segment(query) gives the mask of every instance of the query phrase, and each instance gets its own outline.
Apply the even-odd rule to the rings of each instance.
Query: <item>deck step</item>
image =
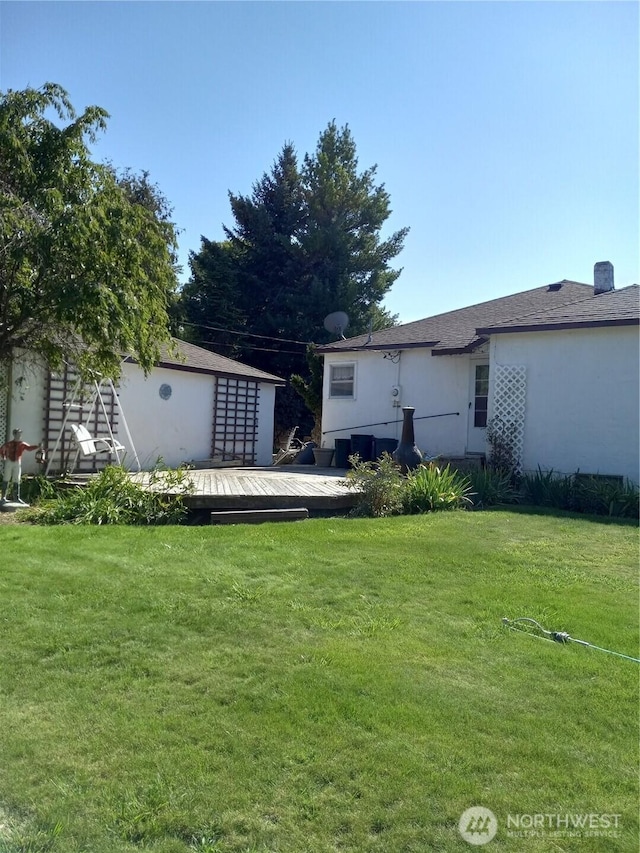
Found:
[[[291,521],[307,519],[310,511],[305,507],[289,508],[256,509],[221,511],[211,511],[210,516],[211,524],[251,524],[280,521]]]

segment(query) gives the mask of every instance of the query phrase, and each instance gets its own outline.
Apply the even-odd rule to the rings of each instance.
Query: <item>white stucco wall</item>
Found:
[[[639,479],[639,413],[640,409],[639,342],[638,327],[624,326],[607,328],[494,335],[491,342],[491,364],[522,365],[527,367],[527,377],[523,464],[524,470],[534,470],[538,467],[565,473],[581,472],[622,475],[637,483]],[[490,414],[492,405],[491,388],[489,402]]]
[[[126,364],[120,385],[119,396],[142,467],[146,469],[151,468],[160,455],[168,466],[174,467],[185,461],[204,460],[210,458],[215,386],[215,376],[156,367],[147,379],[136,365]],[[258,432],[255,462],[259,465],[268,465],[272,463],[275,392],[274,385],[259,383]],[[162,399],[159,392],[163,384],[171,385],[172,392],[169,399]],[[119,436],[125,444],[121,427]]]
[[[393,406],[392,386],[401,386],[401,404],[415,407],[414,424],[416,443],[425,455],[463,455],[466,451],[471,362],[468,356],[431,356],[431,351],[426,349],[403,350],[398,362],[394,363],[381,352],[326,354],[324,360],[322,432],[325,445],[332,448],[335,438],[348,438],[351,433],[369,433],[381,437],[401,438],[401,423],[368,427],[357,426],[382,421],[402,420],[402,408]],[[329,399],[331,364],[356,363],[354,399]],[[419,421],[422,416],[441,414],[446,412],[460,412],[456,415]]]
[[[267,466],[272,464],[273,458],[274,432],[274,414],[276,386],[265,383],[259,383],[258,434],[256,456],[256,464],[260,466]]]
[[[155,368],[147,378],[136,364],[125,364],[118,391],[119,398],[142,468],[150,469],[161,456],[167,466],[175,467],[188,460],[206,459],[210,456],[215,378],[209,375],[159,368]],[[161,397],[159,391],[163,384],[171,386],[171,395],[167,400]],[[118,434],[123,444],[127,443],[124,439],[124,429],[121,423]],[[132,460],[127,459],[128,467],[132,466]]]

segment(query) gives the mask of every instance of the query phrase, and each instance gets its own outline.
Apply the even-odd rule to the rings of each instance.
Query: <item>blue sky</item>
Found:
[[[595,261],[611,260],[618,288],[639,281],[639,72],[638,4],[632,2],[229,2],[10,2],[0,2],[0,89],[19,89],[52,81],[65,86],[77,111],[93,103],[110,111],[108,129],[93,148],[94,156],[139,171],[146,168],[172,204],[180,229],[180,260],[188,277],[188,252],[199,249],[200,237],[222,239],[222,223],[232,225],[227,191],[245,194],[271,165],[285,142],[292,141],[300,157],[314,150],[319,135],[331,119],[352,129],[362,169],[377,163],[378,177],[392,197],[388,229],[412,228],[396,264],[404,269],[384,304],[404,322],[565,278],[591,282]]]

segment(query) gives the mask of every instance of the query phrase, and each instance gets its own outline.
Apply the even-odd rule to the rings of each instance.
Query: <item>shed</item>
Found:
[[[133,454],[127,437],[130,433],[143,470],[150,470],[161,460],[171,468],[186,462],[213,464],[225,461],[241,465],[269,465],[272,459],[274,432],[274,409],[276,388],[286,383],[278,377],[182,340],[174,339],[174,350],[164,347],[158,365],[146,377],[133,358],[125,357],[121,379],[113,388],[107,383],[99,384],[104,405],[92,405],[92,386],[77,389],[78,378],[72,364],[55,374],[24,353],[17,354],[12,364],[8,400],[4,412],[0,411],[0,428],[6,433],[18,427],[29,442],[42,444],[50,451],[59,444],[50,470],[65,470],[75,454],[75,446],[68,424],[85,422],[93,435],[105,434],[108,419],[110,430],[127,449],[124,459],[125,467],[133,467]],[[110,461],[108,454],[79,459],[79,471],[97,471]],[[37,466],[32,453],[23,456],[23,471],[35,473]],[[58,442],[65,417],[66,425]]]

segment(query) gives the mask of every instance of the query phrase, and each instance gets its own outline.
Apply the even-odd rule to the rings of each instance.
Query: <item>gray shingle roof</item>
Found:
[[[474,305],[390,328],[368,335],[360,335],[317,348],[320,353],[412,348],[417,347],[431,347],[434,356],[472,351],[486,341],[489,334],[495,331],[517,331],[520,327],[535,330],[546,328],[565,328],[577,326],[614,325],[637,322],[638,310],[638,285],[593,296],[593,285],[564,280]]]
[[[418,347],[432,347],[434,355],[471,351],[486,341],[486,336],[477,332],[479,328],[492,327],[518,317],[540,314],[551,309],[561,308],[593,296],[593,286],[565,280],[563,281],[492,300],[380,331],[373,332],[370,342],[367,334],[319,347],[319,352],[339,352],[359,350],[400,349]]]
[[[625,288],[587,297],[569,305],[552,308],[546,311],[534,313],[479,328],[478,334],[490,334],[504,332],[516,332],[602,326],[635,325],[640,324],[640,288],[637,284]]]
[[[168,347],[163,346],[158,366],[171,369],[214,375],[218,375],[251,379],[278,385],[284,385],[285,381],[279,377],[252,367],[190,343],[173,338],[177,350],[174,354],[169,352]],[[134,361],[129,357],[127,361]]]

